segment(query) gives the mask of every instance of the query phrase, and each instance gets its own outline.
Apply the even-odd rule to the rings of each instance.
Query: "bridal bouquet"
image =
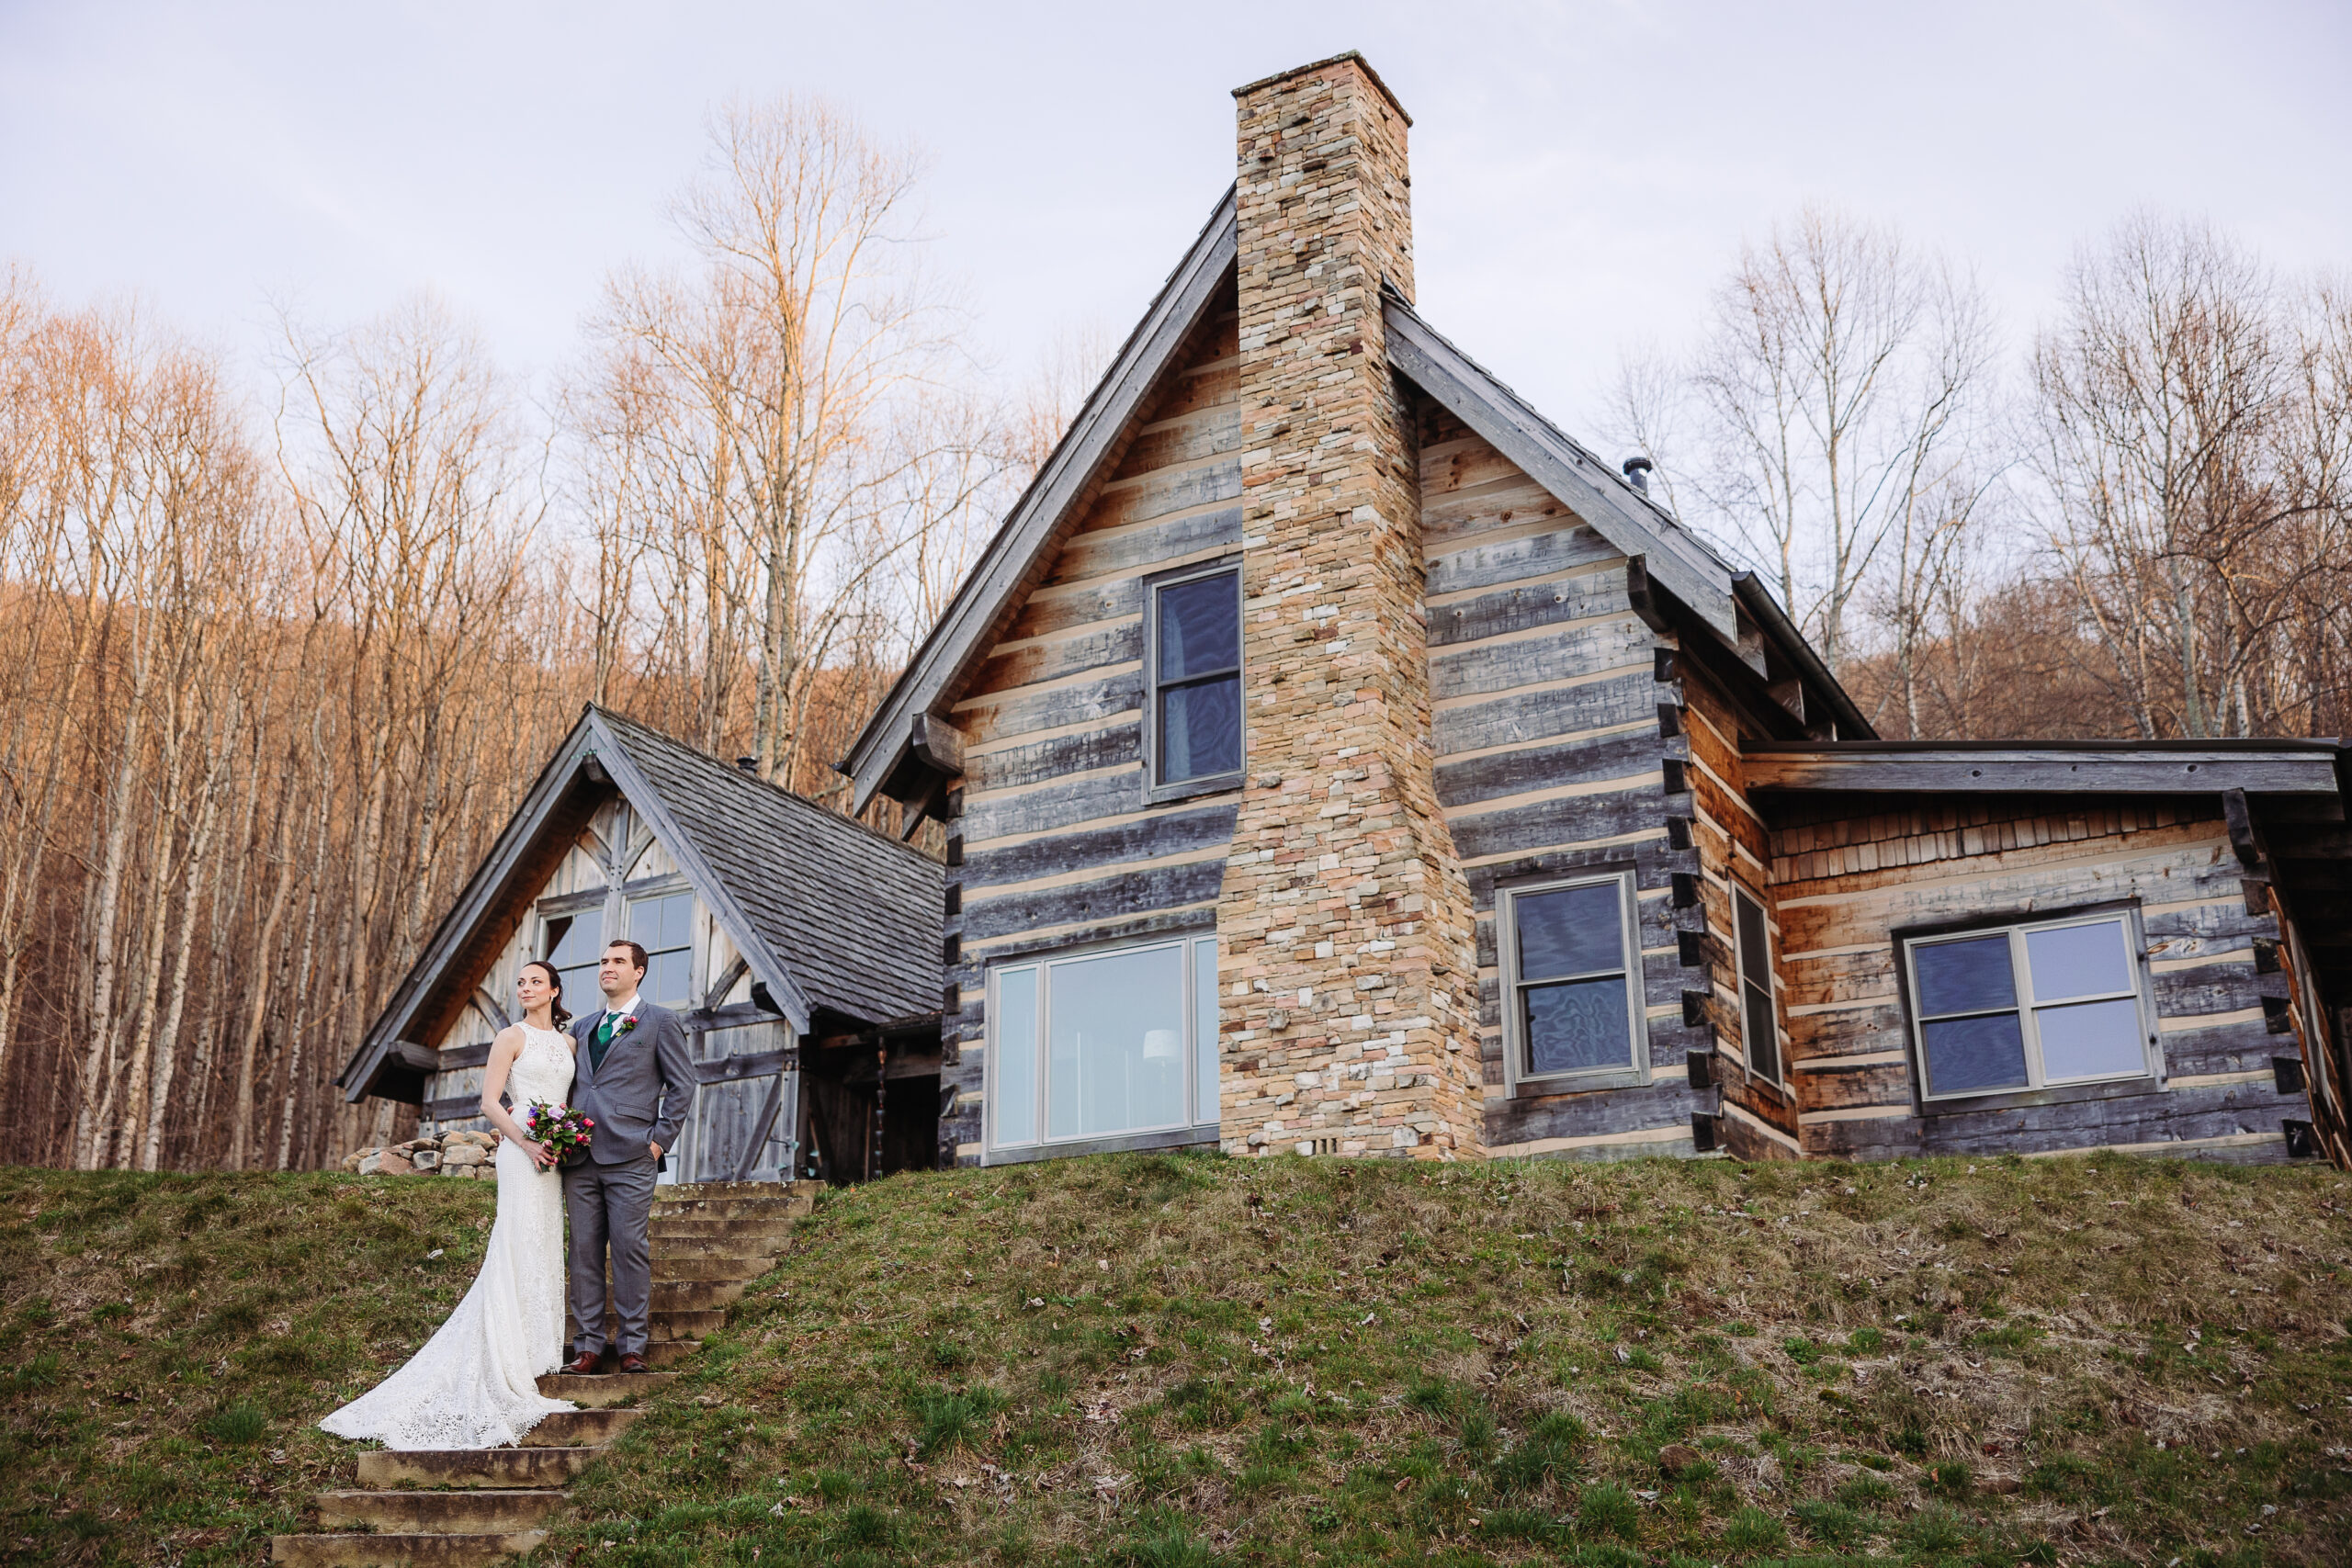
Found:
[[[560,1157],[589,1147],[594,1122],[570,1106],[534,1102],[525,1113],[523,1120],[532,1137]]]

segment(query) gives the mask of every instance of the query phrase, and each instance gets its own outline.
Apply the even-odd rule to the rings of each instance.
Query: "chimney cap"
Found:
[[[757,777],[759,773],[759,759],[754,755],[741,755],[734,761],[738,770],[750,776]]]
[[[1351,50],[1340,53],[1273,73],[1246,84],[1233,90],[1233,96],[1239,98],[1270,85],[1306,73],[1346,62],[1353,62],[1394,108],[1408,128],[1413,124],[1412,118],[1393,92],[1359,51]]]
[[[1624,459],[1620,470],[1635,490],[1646,494],[1648,490],[1648,476],[1655,467],[1653,461],[1645,456],[1636,455]]]

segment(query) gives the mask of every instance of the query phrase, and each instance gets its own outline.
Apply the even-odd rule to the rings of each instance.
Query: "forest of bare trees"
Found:
[[[224,360],[130,307],[65,307],[24,274],[0,274],[0,1160],[141,1168],[311,1167],[393,1131],[390,1107],[347,1108],[328,1083],[583,701],[600,701],[844,807],[833,762],[1083,396],[1106,345],[1069,339],[1017,395],[976,374],[965,321],[911,243],[920,166],[822,104],[783,102],[718,114],[707,165],[673,204],[683,264],[615,269],[588,319],[577,361],[543,397],[503,376],[468,326],[426,299],[341,331],[282,318],[266,399],[243,393]],[[1654,458],[1661,498],[1774,585],[1888,736],[2221,735],[2344,732],[2352,665],[2352,288],[2324,278],[2281,278],[2222,233],[2148,215],[2086,245],[2030,344],[2008,346],[1966,269],[1865,222],[1808,210],[1742,252],[1687,352],[1630,362],[1614,400],[1627,446]]]
[[[846,804],[831,764],[959,577],[989,512],[1034,469],[1044,412],[978,394],[954,301],[921,273],[908,210],[917,167],[820,104],[733,107],[714,118],[711,160],[673,212],[693,265],[615,271],[548,419],[444,310],[421,299],[346,332],[286,320],[272,356],[277,395],[259,409],[232,389],[222,362],[130,309],[65,310],[21,273],[0,277],[0,1160],[134,1168],[311,1167],[391,1130],[390,1106],[347,1109],[328,1083],[585,700],[602,701],[808,794]]]
[[[2081,247],[2062,281],[2055,309],[2021,350],[2005,350],[1982,293],[1965,270],[1879,226],[1811,209],[1743,249],[1690,349],[1628,359],[1611,399],[1616,435],[1653,461],[1668,504],[1774,586],[1883,735],[1897,738],[2313,736],[2352,733],[2352,290],[2340,276],[2281,277],[2232,238],[2203,224],[2140,212]]]

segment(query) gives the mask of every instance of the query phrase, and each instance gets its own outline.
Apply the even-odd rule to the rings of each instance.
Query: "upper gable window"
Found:
[[[1909,939],[1904,943],[1923,1096],[1928,1100],[2152,1076],[2150,1031],[2136,922],[2128,912]]]
[[[1149,793],[1152,799],[1173,798],[1236,785],[1241,770],[1240,592],[1238,570],[1228,565],[1165,576],[1151,582],[1147,626],[1149,644],[1147,664]]]
[[[1507,1082],[1514,1092],[1522,1083],[1553,1093],[1637,1083],[1647,1074],[1647,1050],[1633,879],[1628,874],[1506,888],[1498,898],[1507,980],[1504,1023]]]
[[[586,1008],[598,994],[597,975],[603,946],[603,911],[592,907],[573,913],[545,918],[541,956],[556,969],[568,1009]]]
[[[648,970],[639,988],[643,995],[657,1007],[678,1008],[692,1006],[691,983],[692,919],[695,899],[690,890],[632,899],[628,907],[629,935],[648,951]]]

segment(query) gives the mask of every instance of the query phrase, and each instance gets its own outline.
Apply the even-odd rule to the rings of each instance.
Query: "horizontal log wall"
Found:
[[[1871,812],[1810,813],[1820,819],[1781,823],[1771,835],[1771,870],[1781,931],[1785,1021],[1808,1154],[1845,1157],[2050,1152],[2114,1146],[2256,1161],[2285,1157],[2281,1121],[2303,1114],[2301,1097],[2276,1092],[2270,1059],[2294,1052],[2293,1036],[2273,1032],[2264,998],[2286,996],[2285,976],[2258,970],[2256,943],[2279,937],[2273,915],[2252,912],[2218,805],[2191,798],[2117,798],[2053,813],[2044,802],[1984,797]],[[2050,1103],[1984,1111],[1959,1106],[1918,1114],[1893,930],[2005,912],[2033,919],[2125,898],[2138,901],[2147,937],[2166,1081],[2159,1090],[2088,1091]]]
[[[1632,611],[1623,556],[1485,441],[1442,410],[1423,410],[1420,459],[1436,789],[1474,897],[1477,926],[1487,1153],[1605,1158],[1691,1153],[1690,1115],[1704,1100],[1687,1085],[1684,1053],[1703,1033],[1684,1028],[1672,879],[1696,863],[1668,846],[1662,760],[1681,744],[1662,739],[1655,636]],[[1505,1091],[1502,977],[1495,920],[1498,884],[1628,863],[1634,867],[1653,1081],[1646,1087],[1510,1097]]]
[[[1703,995],[1702,1011],[1715,1049],[1712,1076],[1720,1087],[1721,1136],[1725,1149],[1744,1159],[1800,1157],[1799,1110],[1784,1066],[1781,1084],[1751,1073],[1743,1037],[1744,1005],[1739,989],[1733,886],[1742,887],[1765,908],[1769,937],[1776,953],[1781,944],[1768,868],[1770,840],[1763,821],[1747,799],[1738,721],[1732,703],[1694,668],[1681,671],[1693,843],[1699,859],[1704,928],[1720,940],[1705,944],[1705,960],[1686,983]],[[1789,1061],[1789,1042],[1784,1029],[1779,1043],[1781,1062]],[[1786,1012],[1776,984],[1775,1017]]]
[[[953,995],[943,1071],[942,1156],[972,1165],[982,1156],[987,966],[997,960],[1102,940],[1211,929],[1236,815],[1230,795],[1147,807],[1143,742],[1146,578],[1239,551],[1242,540],[1237,317],[1229,312],[1211,324],[1136,428],[1119,462],[952,712],[966,742],[960,815],[952,821],[947,921]]]

